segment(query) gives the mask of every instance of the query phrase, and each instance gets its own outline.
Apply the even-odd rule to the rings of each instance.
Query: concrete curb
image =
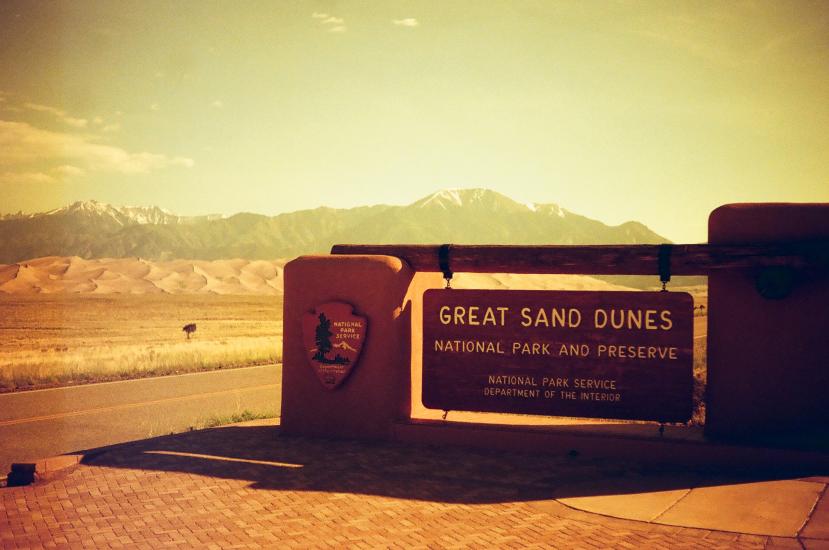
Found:
[[[690,487],[686,489],[662,490],[645,490],[640,493],[613,493],[614,481],[618,488],[619,480],[606,479],[610,488],[607,494],[590,496],[562,497],[554,496],[555,501],[569,508],[603,516],[657,525],[709,530],[746,535],[829,542],[825,519],[814,511],[824,506],[821,502],[826,491],[826,483],[812,478],[800,479]],[[602,479],[587,483],[602,483]]]
[[[40,459],[30,462],[17,462],[12,464],[4,484],[0,480],[0,487],[16,487],[30,485],[38,481],[47,480],[62,471],[75,467],[86,459],[92,459],[104,453],[109,449],[134,442],[127,442],[102,447],[95,449],[74,452]],[[266,418],[215,426],[206,429],[217,429],[236,426],[237,427],[279,425],[279,418]]]
[[[16,487],[29,485],[37,481],[47,479],[62,471],[76,466],[84,459],[86,455],[82,453],[71,453],[73,454],[60,455],[37,460],[33,462],[21,462],[12,464],[6,482],[6,487]]]

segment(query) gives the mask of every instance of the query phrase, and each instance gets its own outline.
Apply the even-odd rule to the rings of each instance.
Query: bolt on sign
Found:
[[[686,292],[625,292],[461,290],[432,289],[424,293],[423,350],[423,405],[437,409],[677,422],[685,422],[691,417],[693,378],[693,298]]]

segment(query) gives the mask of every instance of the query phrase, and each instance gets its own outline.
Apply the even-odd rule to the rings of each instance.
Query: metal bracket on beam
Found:
[[[439,247],[438,253],[439,269],[443,273],[443,277],[446,281],[446,288],[451,289],[451,280],[453,277],[453,273],[450,268],[449,258],[449,254],[451,246],[450,244],[444,244]]]
[[[755,286],[759,294],[764,298],[772,300],[779,300],[788,297],[792,292],[795,282],[796,276],[795,272],[792,268],[785,266],[769,267],[763,268],[755,275]]]
[[[662,284],[662,292],[667,291],[666,285],[671,279],[671,259],[672,245],[668,244],[663,244],[659,246],[658,255],[658,268],[660,280]]]

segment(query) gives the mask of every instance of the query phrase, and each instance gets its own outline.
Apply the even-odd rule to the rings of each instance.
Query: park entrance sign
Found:
[[[684,422],[691,417],[693,380],[693,300],[689,294],[676,292],[616,292],[465,290],[432,289],[424,292],[423,351],[423,405],[437,409]]]
[[[829,346],[825,346],[829,309],[829,204],[741,204],[721,206],[709,217],[709,243],[564,246],[453,245],[335,245],[330,255],[301,256],[285,265],[281,433],[301,436],[348,437],[440,445],[455,444],[526,451],[570,449],[652,460],[696,464],[706,445],[686,445],[668,432],[664,447],[652,440],[653,429],[608,430],[550,425],[531,430],[508,425],[486,427],[462,416],[431,422],[441,411],[487,411],[683,422],[691,415],[693,311],[690,295],[671,291],[658,293],[450,290],[438,288],[455,273],[644,275],[665,283],[678,276],[706,276],[709,283],[706,338],[705,433],[713,438],[760,442],[783,433],[802,434],[805,440],[825,431],[829,410]],[[781,455],[712,447],[708,457],[723,464],[754,457],[770,464]],[[352,349],[366,346],[356,367]],[[325,307],[333,301],[343,305],[338,310]],[[813,460],[798,452],[801,464]]]

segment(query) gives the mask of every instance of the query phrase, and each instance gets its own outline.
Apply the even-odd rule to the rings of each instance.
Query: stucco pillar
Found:
[[[297,435],[378,439],[390,439],[394,422],[408,417],[410,412],[410,326],[411,304],[406,295],[414,274],[400,259],[387,256],[302,256],[285,265],[282,404],[281,428],[283,433]],[[324,387],[310,365],[307,351],[303,345],[302,316],[327,302],[344,302],[353,306],[356,314],[367,318],[367,332],[359,360],[343,383],[333,391]]]
[[[709,277],[708,365],[706,433],[715,436],[755,438],[774,433],[789,433],[826,426],[829,415],[829,277],[825,271],[794,272],[791,293],[786,298],[766,299],[758,292],[756,283],[760,270],[717,272]],[[716,209],[709,217],[709,243],[714,244],[769,243],[829,239],[829,204],[729,204]]]

